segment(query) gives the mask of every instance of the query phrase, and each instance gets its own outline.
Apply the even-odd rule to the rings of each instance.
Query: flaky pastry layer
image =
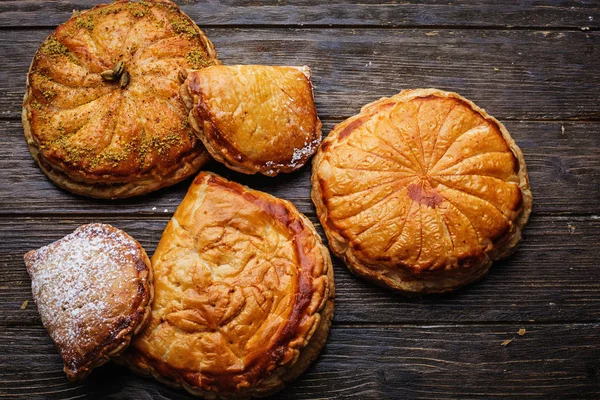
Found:
[[[131,1],[120,0],[109,4],[103,4],[76,14],[54,31],[42,44],[34,57],[28,75],[22,115],[25,136],[32,156],[52,181],[69,191],[86,196],[102,198],[120,198],[140,195],[179,182],[197,171],[210,157],[187,122],[187,111],[179,95],[180,80],[177,72],[183,68],[201,68],[219,63],[213,45],[193,21],[168,0]]]
[[[214,159],[239,172],[250,174],[259,173],[269,176],[295,171],[303,166],[317,150],[321,140],[321,125],[314,103],[309,67],[299,67],[249,65],[216,66],[190,72],[181,89],[181,95],[189,110],[190,123]]]
[[[28,252],[24,258],[32,283],[32,293],[43,323],[64,361],[64,370],[71,381],[84,379],[93,369],[105,363],[113,356],[120,354],[129,344],[133,335],[139,332],[149,319],[153,294],[151,265],[145,251],[137,241],[122,231],[109,225],[96,223],[81,226],[71,234],[47,246]]]
[[[150,322],[121,359],[138,372],[149,375],[168,385],[183,387],[191,393],[208,398],[246,398],[273,393],[298,376],[319,353],[326,340],[333,312],[334,281],[329,254],[309,220],[297,211],[291,203],[226,180],[214,174],[199,173],[165,230],[152,260],[155,274],[155,299]]]
[[[364,278],[407,294],[440,293],[450,291],[484,276],[494,261],[512,253],[521,238],[521,233],[531,211],[532,198],[523,155],[504,126],[473,103],[458,94],[434,89],[404,90],[392,98],[384,98],[363,107],[361,113],[337,125],[323,142],[313,161],[312,198],[333,252],[343,258],[351,271]]]

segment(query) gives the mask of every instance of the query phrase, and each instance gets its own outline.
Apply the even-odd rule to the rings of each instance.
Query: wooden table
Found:
[[[317,1],[180,0],[181,6],[213,40],[223,63],[310,65],[313,71],[317,104],[326,135],[333,125],[355,113],[362,105],[405,88],[436,87],[461,93],[503,121],[526,155],[535,205],[516,255],[495,265],[486,279],[449,296],[408,299],[354,278],[339,260],[334,260],[337,292],[334,324],[324,353],[305,374],[277,397],[284,399],[346,398],[365,399],[517,398],[600,399],[600,16],[600,1],[474,1],[329,1],[317,6]],[[102,221],[127,230],[152,254],[165,225],[183,197],[190,181],[145,197],[123,201],[98,201],[74,196],[55,187],[33,162],[24,141],[20,117],[27,68],[40,42],[74,10],[92,6],[96,1],[2,0],[0,10],[0,398],[45,399],[182,399],[188,396],[111,364],[101,368],[82,384],[69,384],[62,371],[61,360],[39,320],[22,257],[25,252],[60,238],[85,222]],[[310,166],[294,174],[274,178],[242,176],[213,163],[207,168],[232,179],[291,201],[320,228],[309,195]]]

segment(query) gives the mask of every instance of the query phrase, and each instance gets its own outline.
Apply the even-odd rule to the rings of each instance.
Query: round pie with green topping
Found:
[[[78,13],[61,25],[42,43],[33,60],[28,77],[22,117],[26,139],[31,153],[41,168],[57,185],[77,194],[100,198],[121,198],[139,195],[176,183],[195,173],[209,159],[209,155],[187,122],[187,110],[179,95],[180,78],[177,73],[183,69],[198,69],[219,63],[213,45],[200,29],[174,3],[165,0],[133,1],[120,0]]]
[[[530,214],[532,202],[525,162],[521,151],[502,124],[473,103],[457,94],[433,89],[405,90],[392,98],[384,98],[362,108],[361,113],[337,125],[321,146],[313,162],[312,197],[332,251],[344,259],[351,271],[364,278],[407,294],[439,293],[453,290],[485,275],[493,261],[510,255],[521,238],[521,232]]]

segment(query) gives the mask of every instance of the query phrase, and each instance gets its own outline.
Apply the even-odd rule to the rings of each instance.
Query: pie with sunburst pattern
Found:
[[[405,90],[392,98],[385,98],[365,106],[359,114],[337,125],[323,143],[313,162],[312,197],[333,252],[343,258],[352,272],[367,279],[407,294],[438,293],[450,291],[484,276],[493,261],[511,254],[518,242],[531,210],[532,198],[523,154],[502,124],[473,103],[457,94],[433,89]]]
[[[213,45],[199,28],[172,2],[165,0],[127,1],[118,0],[74,15],[51,34],[41,45],[33,60],[28,77],[22,118],[29,149],[43,171],[58,185],[75,193],[100,198],[119,198],[140,195],[178,182],[195,173],[210,157],[188,123],[186,108],[179,95],[180,80],[179,71],[188,68],[198,69],[219,63]]]

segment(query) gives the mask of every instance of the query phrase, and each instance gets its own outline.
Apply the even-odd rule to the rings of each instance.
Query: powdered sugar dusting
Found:
[[[33,252],[28,253],[25,258],[32,281],[32,291],[43,323],[53,339],[61,348],[65,362],[69,365],[69,358],[80,357],[102,341],[106,337],[98,337],[101,333],[110,334],[124,312],[130,310],[130,304],[118,304],[134,299],[138,292],[138,275],[134,266],[141,256],[136,242],[121,231],[108,225],[100,224],[91,224],[79,227],[76,231],[60,240]]]
[[[267,161],[264,165],[270,169],[265,172],[270,173],[274,173],[276,169],[284,167],[289,167],[294,168],[302,166],[315,152],[317,148],[321,142],[320,138],[307,142],[306,142],[302,148],[294,148],[291,160],[287,165],[271,161]]]
[[[291,164],[295,167],[299,161],[304,160],[312,156],[315,150],[321,141],[322,140],[316,139],[311,142],[307,143],[303,148],[299,149],[294,149],[294,153],[292,156],[292,160]]]
[[[320,139],[316,139],[308,143],[301,149],[295,148],[292,156],[291,163],[292,168],[298,166],[298,163],[304,161],[313,155],[316,149],[320,143]]]

